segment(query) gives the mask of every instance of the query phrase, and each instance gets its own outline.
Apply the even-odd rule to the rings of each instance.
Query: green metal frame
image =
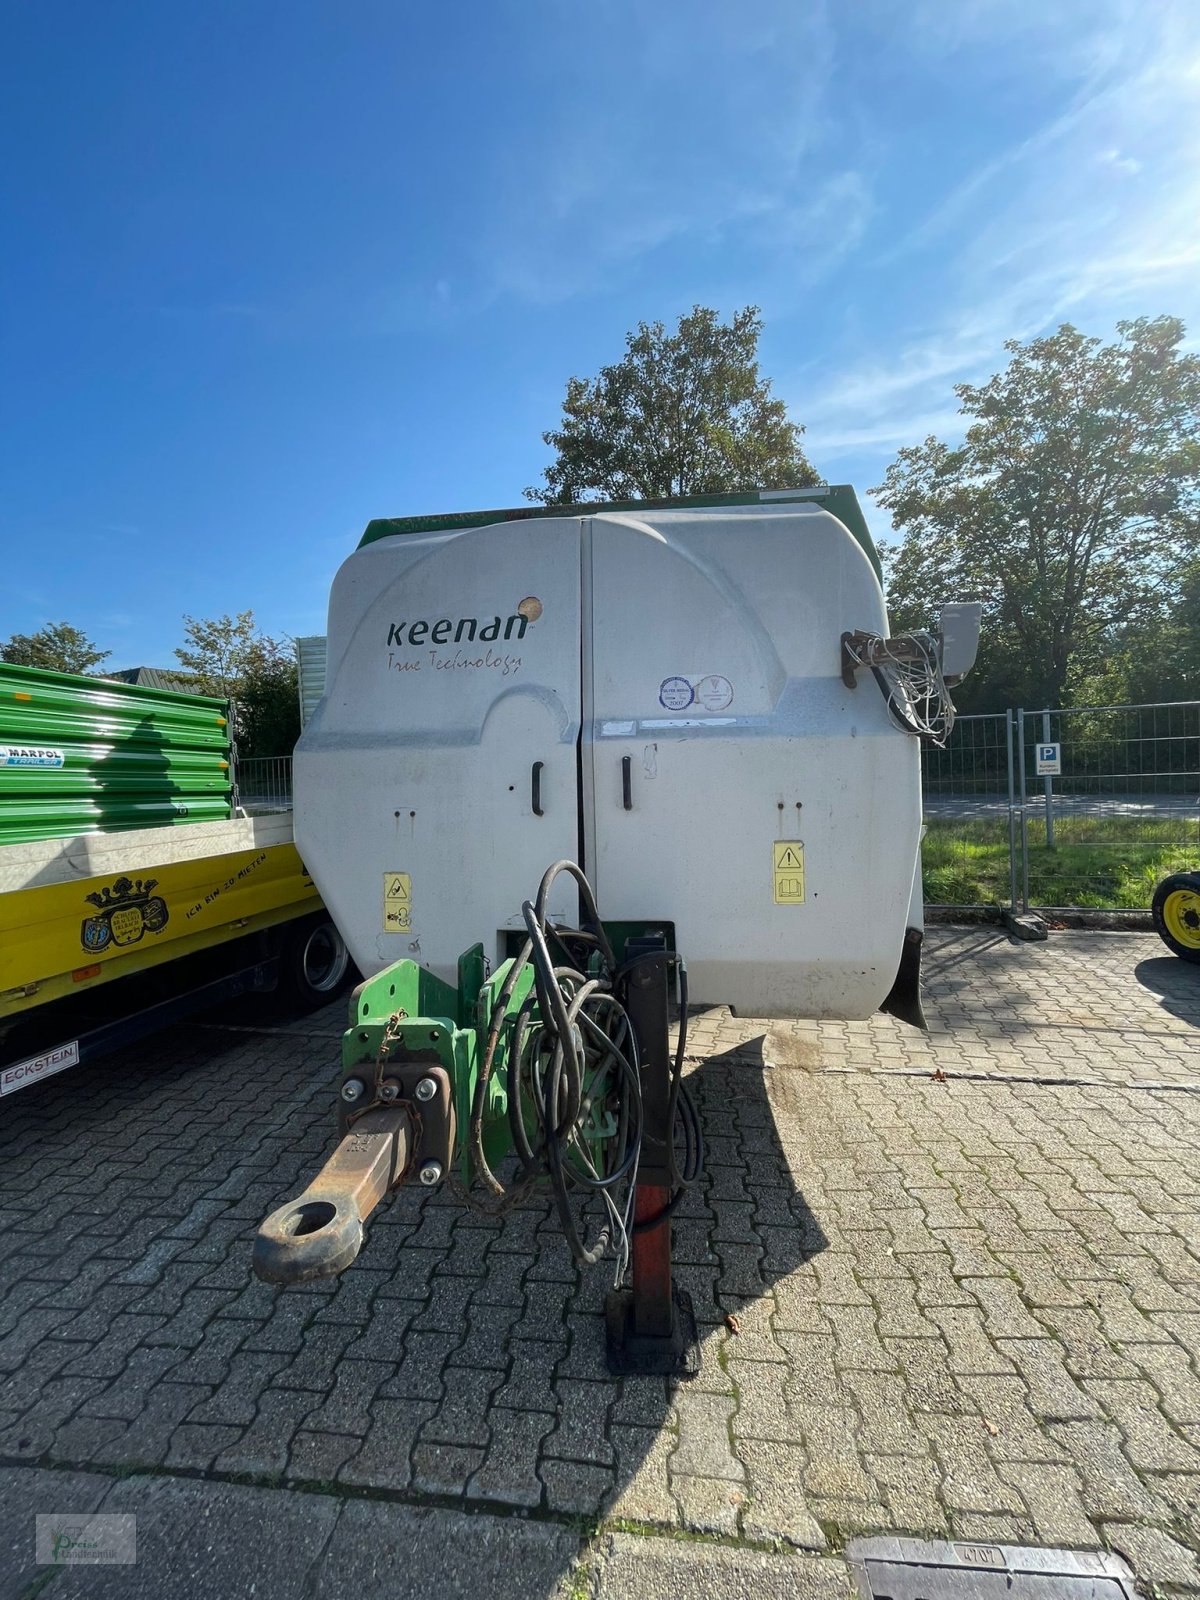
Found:
[[[476,944],[459,958],[457,989],[407,958],[399,961],[364,982],[354,993],[352,1026],[343,1035],[343,1077],[360,1075],[364,1064],[374,1069],[388,1028],[397,1012],[405,1013],[391,1034],[411,1054],[433,1054],[448,1073],[452,1087],[459,1138],[456,1159],[464,1182],[470,1176],[465,1137],[492,1012],[513,962],[506,961],[486,980],[483,944]],[[490,1079],[483,1114],[483,1145],[489,1164],[501,1161],[511,1146],[505,1073],[495,1072]],[[533,968],[525,969],[518,980],[506,1010],[497,1062],[507,1059],[507,1033],[533,985]]]
[[[372,1076],[390,1028],[389,1056],[396,1044],[402,1057],[434,1059],[446,1070],[452,1087],[457,1133],[456,1164],[464,1183],[471,1177],[466,1134],[494,1009],[513,966],[513,958],[506,960],[487,978],[484,946],[478,943],[459,957],[457,988],[450,985],[408,958],[400,960],[358,986],[351,1003],[351,1026],[343,1033],[342,1078]],[[533,966],[523,968],[505,1008],[493,1072],[489,1080],[483,1110],[483,1145],[488,1164],[494,1167],[512,1150],[506,1067],[514,1021],[534,986]],[[597,1164],[602,1158],[602,1146],[616,1129],[608,1108],[590,1099],[604,1068],[597,1068],[583,1087],[587,1120],[582,1134]],[[621,935],[615,948],[623,948],[625,936],[646,931],[643,923],[605,924],[609,936]],[[527,1124],[533,1111],[526,1109]]]

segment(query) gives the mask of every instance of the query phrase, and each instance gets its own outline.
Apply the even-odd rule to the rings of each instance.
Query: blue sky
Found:
[[[368,2],[0,3],[0,637],[66,618],[113,652],[110,666],[172,663],[184,611],[203,616],[250,607],[273,633],[322,632],[330,576],[372,516],[514,504],[539,476],[566,379],[617,357],[638,319],[671,321],[694,303],[763,307],[762,366],[807,432],[809,457],[825,477],[869,489],[902,443],[957,429],[952,383],[997,369],[1005,337],[1028,337],[1065,319],[1109,336],[1117,317],[1175,312],[1200,348],[1200,7],[1191,0],[903,0],[740,0],[468,0],[444,6]]]

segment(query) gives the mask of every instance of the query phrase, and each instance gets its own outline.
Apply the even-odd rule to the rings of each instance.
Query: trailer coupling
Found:
[[[253,1271],[266,1282],[296,1284],[339,1274],[355,1260],[363,1246],[365,1220],[388,1195],[415,1176],[425,1184],[439,1183],[450,1162],[454,1123],[449,1076],[443,1067],[426,1061],[405,1065],[389,1062],[375,1084],[375,1094],[368,1099],[364,1068],[342,1080],[340,1142],[318,1175],[300,1195],[272,1212],[259,1227],[252,1254]],[[351,1108],[366,1098],[366,1109],[355,1111]]]
[[[353,997],[351,1026],[344,1035],[338,1147],[312,1184],[264,1220],[253,1247],[253,1269],[268,1283],[297,1284],[340,1273],[359,1255],[369,1214],[393,1191],[413,1179],[430,1188],[452,1177],[463,1200],[494,1218],[537,1191],[551,1195],[575,1260],[590,1264],[611,1248],[633,1288],[614,1295],[609,1311],[609,1359],[614,1371],[695,1372],[699,1352],[689,1300],[672,1286],[669,1221],[684,1188],[701,1175],[703,1143],[697,1110],[683,1080],[687,1006],[686,969],[661,928],[641,931],[620,924],[624,951],[618,960],[583,873],[571,862],[557,862],[543,876],[536,901],[522,906],[527,936],[519,952],[489,975],[480,944],[460,957],[456,988],[406,959],[365,980]],[[551,925],[546,906],[554,879],[564,872],[578,880],[583,928]],[[674,1055],[669,1045],[668,996],[672,973],[677,981],[681,1018]]]
[[[412,1126],[406,1109],[370,1111],[340,1142],[336,1151],[306,1190],[271,1214],[260,1226],[253,1248],[252,1264],[257,1277],[269,1282],[296,1284],[338,1274],[357,1257],[363,1242],[363,1222],[386,1195],[408,1163]]]

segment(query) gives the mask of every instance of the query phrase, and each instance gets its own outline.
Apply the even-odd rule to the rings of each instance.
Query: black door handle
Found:
[[[630,811],[633,807],[631,785],[631,775],[632,757],[627,755],[622,758],[622,784],[623,806],[626,811]]]
[[[544,816],[544,811],[541,802],[541,775],[544,763],[540,761],[535,761],[532,766],[532,786],[531,801],[533,813],[539,817]]]

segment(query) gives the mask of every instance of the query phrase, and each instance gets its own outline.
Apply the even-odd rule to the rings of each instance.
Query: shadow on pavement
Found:
[[[747,1478],[730,1440],[737,1395],[717,1347],[750,1360],[779,1360],[772,1291],[827,1244],[795,1181],[775,1127],[767,1079],[801,1094],[806,1075],[763,1066],[761,1040],[707,1060],[689,1076],[705,1125],[708,1165],[703,1183],[686,1196],[675,1221],[676,1282],[692,1294],[703,1343],[703,1372],[693,1384],[608,1375],[603,1306],[613,1264],[580,1269],[569,1257],[549,1203],[527,1203],[499,1221],[470,1212],[449,1190],[406,1189],[376,1215],[360,1260],[338,1280],[280,1291],[250,1277],[250,1247],[259,1221],[308,1179],[333,1146],[337,1048],[326,1036],[187,1030],[26,1090],[7,1105],[0,1145],[0,1216],[9,1249],[0,1274],[0,1459],[11,1465],[177,1477],[541,1515],[590,1522],[600,1516],[737,1533]],[[146,1526],[145,1568],[181,1599],[192,1592],[170,1551],[180,1533],[166,1516]],[[548,1597],[569,1568],[528,1574],[511,1592]],[[387,1561],[362,1594],[392,1592],[398,1568]],[[63,1508],[21,1502],[20,1517]]]
[[[1200,1028],[1200,965],[1190,963],[1174,956],[1166,955],[1145,960],[1135,966],[1134,975],[1138,982],[1156,998],[1161,1006],[1173,1015]]]
[[[987,925],[956,930],[951,934],[939,927],[937,943],[927,939],[922,953],[922,974],[926,982],[939,980],[948,972],[964,963],[976,960],[986,952],[1005,946],[1012,946],[1017,942],[1001,930]]]

